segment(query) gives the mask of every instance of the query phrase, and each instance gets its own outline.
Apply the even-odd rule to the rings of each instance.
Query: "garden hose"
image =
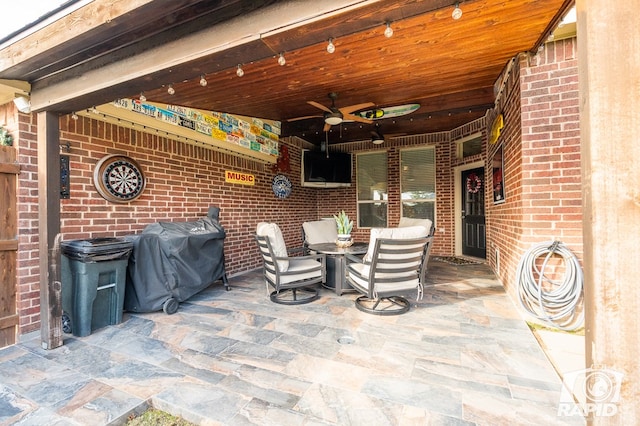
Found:
[[[518,285],[518,296],[521,307],[536,318],[553,327],[567,331],[575,330],[583,325],[584,317],[583,309],[577,310],[583,299],[583,273],[577,257],[559,241],[541,243],[532,247],[524,254],[519,263],[516,273],[516,278]],[[565,266],[565,272],[563,281],[554,281],[545,276],[545,269],[550,259],[556,255],[562,256]],[[544,256],[544,259],[539,269],[537,259]]]

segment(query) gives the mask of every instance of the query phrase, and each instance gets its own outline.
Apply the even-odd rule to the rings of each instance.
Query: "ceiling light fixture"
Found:
[[[454,9],[452,13],[452,18],[455,20],[457,20],[461,18],[463,13],[459,6],[459,2],[456,2],[455,5]]]
[[[203,87],[207,86],[208,83],[204,75],[201,75],[200,79],[199,84]]]
[[[173,95],[175,94],[175,90],[172,85],[169,85],[167,91],[167,92],[169,95]]]
[[[386,23],[386,28],[384,32],[385,37],[389,38],[393,36],[393,30],[391,27],[391,23],[389,22]]]
[[[326,113],[325,118],[325,123],[331,125],[336,125],[342,123],[343,119],[343,115],[339,112],[332,112],[330,113]]]
[[[240,63],[239,65],[238,63],[236,73],[238,77],[242,77],[244,74],[244,72]]]
[[[286,60],[284,56],[284,53],[280,53],[278,59],[278,63],[280,66],[284,66],[286,64]]]
[[[380,144],[384,143],[384,136],[380,130],[380,127],[378,123],[376,123],[375,128],[375,130],[371,131],[371,142],[376,145],[380,145]]]
[[[147,99],[143,92],[141,92],[139,97],[139,101],[141,102],[145,102]]]
[[[333,38],[329,38],[327,47],[326,49],[329,54],[330,52],[330,54],[335,52],[335,46],[333,43]]]
[[[30,113],[31,111],[31,106],[29,97],[20,94],[16,94],[13,100],[14,103],[18,110],[23,113]]]

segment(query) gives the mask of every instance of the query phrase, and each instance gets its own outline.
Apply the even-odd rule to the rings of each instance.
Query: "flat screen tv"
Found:
[[[324,152],[307,150],[302,150],[301,183],[302,187],[327,188],[349,187],[351,185],[352,169],[352,155],[349,153],[333,152],[328,155]]]

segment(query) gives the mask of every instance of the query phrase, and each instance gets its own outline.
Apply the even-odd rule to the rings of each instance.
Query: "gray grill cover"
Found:
[[[192,222],[159,222],[148,225],[141,234],[124,237],[133,243],[133,252],[129,258],[124,306],[125,310],[133,312],[149,312],[161,310],[165,301],[172,297],[181,303],[202,290],[214,282],[225,277],[224,262],[224,240],[226,233],[218,221],[219,207],[210,207],[207,217]]]

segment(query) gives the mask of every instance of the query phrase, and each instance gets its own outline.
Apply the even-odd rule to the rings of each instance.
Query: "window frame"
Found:
[[[399,150],[398,160],[399,162],[399,191],[400,217],[405,217],[404,212],[405,202],[426,203],[433,203],[433,218],[431,218],[434,224],[436,223],[437,215],[437,202],[438,198],[437,187],[437,152],[435,144],[429,146],[425,146],[404,148]],[[433,153],[433,179],[434,199],[403,199],[403,173],[404,173],[402,161],[404,153],[415,151],[423,151],[426,150],[431,150]]]
[[[378,225],[370,226],[362,226],[361,224],[360,205],[367,204],[384,203],[385,209],[385,223],[383,227],[388,227],[389,203],[389,156],[387,150],[376,150],[374,151],[369,151],[357,153],[355,154],[356,166],[355,164],[356,174],[356,201],[357,227],[360,229],[370,229],[378,227]],[[372,155],[384,155],[386,164],[386,194],[385,192],[386,197],[381,200],[360,200],[359,196],[360,182],[360,174],[359,172],[360,158],[364,156],[369,156]]]

